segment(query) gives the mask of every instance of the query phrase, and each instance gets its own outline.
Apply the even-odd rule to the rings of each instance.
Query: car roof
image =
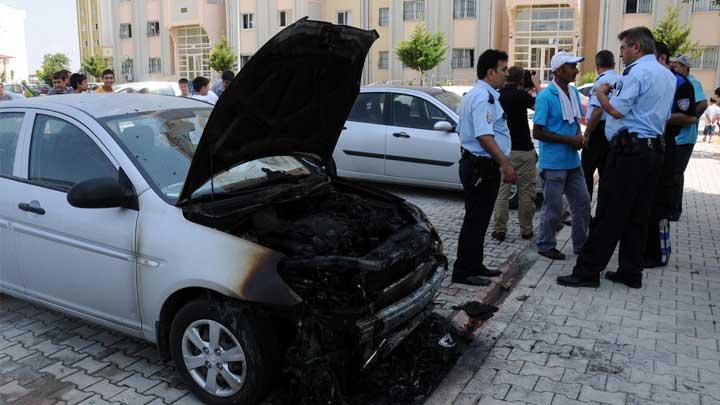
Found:
[[[366,90],[397,91],[405,91],[409,90],[422,92],[433,95],[433,94],[437,94],[447,91],[443,89],[436,87],[409,86],[408,86],[366,86],[361,89],[361,91]]]
[[[82,111],[93,117],[98,118],[152,111],[187,108],[213,108],[210,104],[198,100],[182,97],[147,94],[83,94],[81,95],[57,95],[22,99],[6,101],[0,104],[0,108],[23,108],[60,109],[68,107]]]

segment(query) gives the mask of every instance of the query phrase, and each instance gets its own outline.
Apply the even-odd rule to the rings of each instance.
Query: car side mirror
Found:
[[[77,208],[89,208],[93,209],[106,208],[121,208],[138,209],[137,196],[124,173],[121,170],[119,179],[107,177],[91,179],[75,184],[70,190],[67,195],[67,199],[70,205]]]
[[[450,132],[454,130],[454,126],[450,123],[446,121],[439,121],[434,124],[434,130],[439,131]]]

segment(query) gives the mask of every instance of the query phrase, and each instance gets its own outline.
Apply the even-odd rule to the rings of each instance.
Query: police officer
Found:
[[[504,112],[500,104],[498,89],[502,88],[506,81],[508,55],[500,50],[488,49],[479,57],[477,65],[478,82],[464,97],[460,107],[458,131],[460,137],[462,158],[459,167],[460,180],[463,185],[466,211],[458,242],[458,250],[452,277],[454,283],[483,286],[491,284],[489,280],[482,277],[492,277],[500,275],[499,271],[487,269],[483,264],[483,254],[485,233],[488,227],[501,181],[501,171],[503,181],[513,183],[516,179],[516,173],[508,158],[511,147],[511,140]]]
[[[621,76],[614,70],[615,62],[613,53],[608,50],[602,50],[596,54],[595,60],[597,76],[592,88],[586,114],[586,129],[584,135],[585,141],[581,156],[583,170],[588,191],[592,198],[594,186],[594,174],[596,170],[602,175],[609,147],[605,132],[605,126],[607,115],[603,110],[598,100],[597,93],[600,86],[606,83],[614,86]]]
[[[676,141],[679,134],[684,127],[694,122],[696,106],[693,86],[686,77],[672,70],[668,65],[670,54],[669,46],[661,42],[656,42],[656,53],[658,62],[672,71],[675,76],[675,89],[670,118],[667,123],[664,134],[665,148],[664,159],[656,191],[654,207],[648,221],[646,244],[644,255],[644,268],[652,268],[666,265],[669,261],[670,251],[669,241],[670,229],[669,220],[673,217],[675,206],[676,173],[680,164],[677,150],[678,146]]]
[[[598,287],[600,283],[600,274],[607,266],[619,241],[619,267],[617,272],[606,272],[606,278],[614,282],[622,283],[632,288],[642,288],[643,253],[648,216],[653,206],[653,198],[663,157],[662,152],[662,133],[670,114],[675,86],[675,79],[670,71],[657,62],[655,55],[655,42],[651,31],[645,27],[635,27],[619,33],[621,56],[627,66],[620,81],[616,84],[613,97],[609,99],[610,85],[604,84],[598,88],[598,100],[608,116],[606,124],[606,136],[611,144],[605,174],[601,177],[596,218],[590,231],[589,239],[578,258],[571,275],[557,277],[558,284],[573,287]]]

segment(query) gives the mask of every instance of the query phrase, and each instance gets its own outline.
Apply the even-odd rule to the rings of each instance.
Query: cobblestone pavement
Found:
[[[170,404],[185,405],[198,403],[180,382],[170,362],[164,362],[154,347],[145,343],[78,320],[4,295],[0,295],[0,404],[39,405],[64,404],[103,405],[108,403],[154,405]],[[461,194],[428,190],[416,190],[391,186],[381,186],[386,190],[400,195],[420,206],[436,226],[445,242],[448,257],[454,261],[458,235],[464,212]],[[518,239],[517,218],[512,214],[508,238],[502,245],[488,238],[486,247],[487,265],[498,267],[516,252],[526,247],[527,242]],[[471,299],[482,299],[489,288],[451,287],[448,279],[439,298],[437,311],[446,316],[454,314],[450,306]]]
[[[557,286],[555,276],[569,273],[576,258],[567,242],[569,232],[565,229],[559,236],[566,241],[564,250],[570,260],[553,262],[541,257],[503,304],[497,315],[482,328],[482,332],[426,404],[438,404],[651,404],[720,405],[720,315],[718,307],[720,301],[720,145],[698,144],[686,174],[684,212],[680,222],[673,224],[672,235],[673,253],[669,267],[644,271],[643,289],[635,290],[603,280],[599,289],[576,289]],[[617,266],[616,256],[607,268],[614,270]]]

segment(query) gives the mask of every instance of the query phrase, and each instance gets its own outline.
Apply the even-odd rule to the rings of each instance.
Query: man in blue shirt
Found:
[[[584,135],[584,146],[581,156],[582,166],[588,191],[592,198],[594,186],[594,174],[596,169],[602,177],[609,146],[605,133],[605,125],[607,114],[603,110],[597,98],[597,90],[603,84],[607,83],[613,86],[620,79],[620,75],[615,71],[615,61],[613,53],[607,49],[596,53],[595,62],[598,75],[593,85],[588,103],[586,117],[586,129]]]
[[[695,116],[693,122],[682,126],[680,133],[676,136],[675,163],[675,169],[673,173],[673,209],[670,221],[678,221],[682,212],[682,203],[684,184],[684,174],[692,154],[693,149],[698,137],[698,126],[699,119],[707,107],[708,103],[700,82],[690,75],[690,69],[692,66],[690,58],[684,55],[680,55],[670,59],[670,66],[677,73],[687,78],[694,90],[694,99],[696,107],[695,112]]]
[[[598,287],[600,283],[600,274],[607,266],[619,242],[619,266],[617,272],[607,272],[605,277],[614,282],[622,283],[632,288],[642,288],[643,255],[649,214],[653,207],[653,199],[663,158],[662,136],[666,122],[670,117],[673,95],[675,91],[675,79],[672,73],[657,61],[655,55],[655,42],[651,31],[645,27],[635,27],[619,33],[621,56],[627,66],[620,81],[616,82],[612,99],[607,98],[611,88],[607,83],[598,89],[598,100],[608,116],[606,124],[606,135],[611,144],[604,175],[601,176],[596,216],[587,242],[578,258],[571,275],[557,277],[558,284],[571,287]]]
[[[583,139],[580,124],[583,114],[579,94],[575,87],[568,84],[578,75],[577,63],[585,59],[562,51],[555,54],[551,60],[551,67],[554,77],[553,82],[537,96],[534,119],[533,136],[540,142],[538,166],[543,183],[544,201],[540,216],[539,233],[537,244],[539,254],[554,260],[564,260],[566,256],[556,248],[555,232],[563,213],[563,193],[567,198],[572,216],[572,236],[574,252],[579,254],[587,239],[590,216],[590,200],[584,177],[578,150],[583,146]]]
[[[498,89],[504,86],[506,80],[508,55],[501,51],[488,49],[479,57],[477,67],[478,83],[464,97],[460,106],[458,129],[461,145],[462,156],[459,167],[459,176],[463,185],[466,211],[458,242],[458,249],[452,277],[453,283],[484,286],[491,283],[485,277],[499,276],[501,272],[487,269],[483,264],[484,239],[497,197],[502,174],[502,181],[514,183],[517,177],[515,171],[508,158],[511,147],[511,140],[505,114],[500,104]]]

